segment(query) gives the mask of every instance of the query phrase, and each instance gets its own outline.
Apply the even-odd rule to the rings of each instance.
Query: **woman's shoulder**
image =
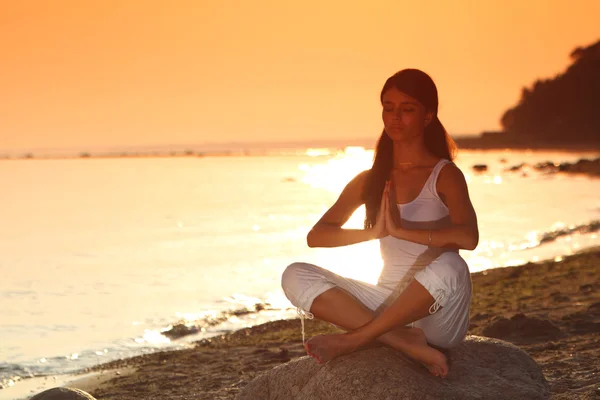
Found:
[[[360,191],[363,189],[367,181],[371,171],[370,169],[359,172],[348,184],[347,187],[351,187]]]
[[[349,181],[343,191],[343,193],[350,195],[353,197],[361,198],[364,191],[364,189],[367,184],[370,173],[371,170],[364,170],[356,175],[353,179]]]
[[[463,174],[459,167],[452,161],[450,160],[444,159],[440,159],[439,163],[441,168],[440,171],[440,175],[443,174],[450,176],[456,176],[458,175],[463,176]]]
[[[371,169],[367,169],[367,170],[362,171],[357,174],[354,179],[355,180],[363,181],[363,182],[367,179],[370,174],[372,170]]]
[[[464,175],[460,168],[452,161],[448,161],[443,163],[437,181],[437,187],[438,191],[444,191],[445,188],[452,187],[458,185],[466,185],[466,180]]]
[[[347,183],[345,187],[341,193],[336,203],[338,205],[342,204],[349,205],[352,207],[358,207],[362,202],[363,193],[365,185],[367,181],[369,169],[359,173],[351,180]]]

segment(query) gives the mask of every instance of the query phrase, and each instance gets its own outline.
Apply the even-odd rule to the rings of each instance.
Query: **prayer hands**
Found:
[[[376,221],[372,229],[375,236],[375,238],[379,239],[385,237],[389,235],[387,228],[386,223],[387,210],[389,201],[388,197],[386,195],[386,191],[388,184],[387,181],[382,195],[379,212],[377,216]]]
[[[382,196],[379,212],[373,230],[376,238],[381,238],[390,235],[396,236],[393,234],[401,228],[401,217],[399,209],[396,202],[395,189],[391,180],[386,182]]]
[[[401,229],[401,217],[400,210],[397,203],[396,198],[396,193],[394,185],[392,179],[386,183],[384,191],[384,197],[388,205],[385,215],[386,227],[389,234],[393,236],[397,236],[397,232]]]

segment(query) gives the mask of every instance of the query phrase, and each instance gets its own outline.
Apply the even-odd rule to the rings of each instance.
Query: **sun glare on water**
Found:
[[[338,194],[342,191],[346,184],[359,173],[371,167],[373,158],[373,150],[366,150],[362,147],[348,147],[336,156],[324,163],[302,164],[298,168],[306,174],[302,181],[314,188],[323,189]]]
[[[323,163],[307,164],[300,165],[299,169],[305,173],[302,182],[316,189],[323,189],[331,193],[340,194],[346,185],[359,173],[371,167],[373,158],[373,150],[366,150],[362,147],[347,147],[344,151]],[[376,283],[382,267],[378,241],[370,241],[340,248],[330,248],[316,249],[316,263],[320,266],[347,277],[371,283]],[[353,214],[343,227],[349,229],[362,229],[365,215],[365,209],[362,205]]]

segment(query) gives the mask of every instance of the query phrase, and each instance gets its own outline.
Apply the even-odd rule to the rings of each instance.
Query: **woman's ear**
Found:
[[[426,111],[425,116],[424,126],[426,127],[433,121],[434,117],[434,113],[431,111]]]

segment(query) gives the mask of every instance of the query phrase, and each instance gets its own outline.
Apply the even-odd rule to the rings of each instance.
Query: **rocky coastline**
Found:
[[[517,172],[526,173],[525,170],[533,170],[547,174],[564,173],[585,175],[591,177],[600,177],[600,157],[591,159],[583,158],[573,163],[565,162],[557,164],[551,161],[548,161],[531,165],[526,163],[522,163],[505,168],[505,172]],[[488,168],[487,164],[476,164],[471,167],[471,169],[476,172],[486,172]]]

